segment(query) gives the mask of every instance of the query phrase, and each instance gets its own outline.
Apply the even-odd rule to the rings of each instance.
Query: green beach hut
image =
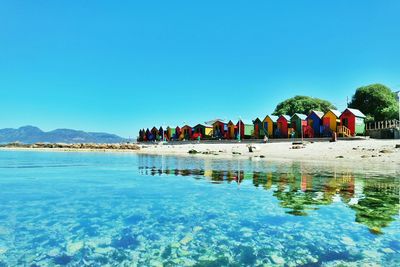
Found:
[[[302,137],[302,133],[303,129],[307,126],[307,115],[296,113],[291,117],[290,121],[292,130],[294,131],[294,136],[298,138]]]

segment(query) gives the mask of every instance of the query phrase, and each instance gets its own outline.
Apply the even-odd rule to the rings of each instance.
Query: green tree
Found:
[[[367,120],[371,121],[376,120],[376,121],[396,119],[398,116],[398,106],[396,98],[396,94],[389,88],[384,85],[380,84],[373,84],[361,87],[357,89],[353,97],[349,107],[358,109],[362,112],[367,116]]]
[[[337,109],[334,105],[328,101],[316,98],[305,96],[296,96],[286,100],[278,104],[274,111],[273,115],[288,115],[292,116],[295,113],[309,114],[310,110],[315,110],[325,112],[331,109]]]

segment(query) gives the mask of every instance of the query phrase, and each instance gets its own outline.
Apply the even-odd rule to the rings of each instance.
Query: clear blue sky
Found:
[[[112,1],[9,1],[0,1],[0,128],[34,125],[46,130],[58,128],[72,128],[90,131],[104,131],[126,136],[136,136],[139,128],[162,124],[179,125],[206,121],[217,117],[229,119],[262,117],[272,112],[278,102],[294,95],[308,95],[329,100],[342,109],[357,87],[376,82],[384,83],[394,89],[400,90],[400,1],[346,1]]]

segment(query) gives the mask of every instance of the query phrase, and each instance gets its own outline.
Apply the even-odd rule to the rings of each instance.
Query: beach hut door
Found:
[[[348,118],[344,118],[343,121],[343,126],[347,127],[348,129]]]

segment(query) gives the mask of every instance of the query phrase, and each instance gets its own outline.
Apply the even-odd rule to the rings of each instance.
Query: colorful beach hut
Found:
[[[167,134],[166,130],[164,130],[162,126],[159,128],[159,140],[165,141],[163,140],[167,139]]]
[[[287,115],[281,115],[277,120],[277,128],[274,135],[280,138],[287,138],[288,136],[288,130],[291,117]]]
[[[230,120],[227,125],[228,131],[227,138],[230,139],[236,139],[236,128],[237,128],[235,124],[234,124],[232,120]]]
[[[322,134],[323,136],[328,137],[332,136],[333,131],[334,132],[337,132],[337,128],[340,124],[340,117],[341,113],[337,110],[336,110],[331,109],[327,111],[322,118],[322,123],[323,127]]]
[[[266,132],[263,127],[263,123],[259,118],[255,118],[257,119],[253,120],[254,136],[254,138],[259,139],[263,139],[266,134]]]
[[[198,124],[193,128],[194,134],[193,132],[193,137],[195,134],[197,139],[197,136],[200,136],[201,139],[207,139],[212,137],[213,128],[211,125],[203,124]]]
[[[174,139],[177,140],[179,140],[181,135],[181,129],[178,125],[175,129],[175,135]]]
[[[217,119],[210,122],[207,122],[207,124],[211,124],[213,129],[213,137],[216,138],[223,139],[228,137],[228,126],[226,122],[220,119]]]
[[[277,121],[279,117],[277,116],[272,115],[268,115],[264,118],[263,123],[263,130],[266,131],[268,137],[271,138],[275,137],[275,134],[274,134],[277,127]]]
[[[180,140],[188,140],[192,139],[193,132],[193,128],[191,127],[192,126],[186,125],[181,128]]]
[[[153,141],[154,139],[152,134],[150,130],[148,129],[150,128],[147,128],[146,133],[146,141]]]
[[[308,136],[311,137],[320,137],[322,133],[322,119],[324,115],[324,113],[320,111],[315,111],[313,109],[307,117],[307,125],[311,130],[312,128],[312,136]]]
[[[365,119],[366,117],[360,110],[356,109],[348,108],[341,114],[340,119],[340,124],[341,124],[338,128],[338,133],[343,135],[344,136],[350,136],[361,135],[365,134]]]
[[[170,140],[174,140],[176,138],[175,133],[176,133],[176,129],[169,127],[168,126],[166,131],[167,133],[167,139]]]
[[[298,138],[302,137],[302,132],[305,128],[307,125],[307,116],[303,114],[296,113],[290,118],[291,128],[292,128],[294,132],[294,136]]]
[[[240,135],[241,139],[249,139],[254,136],[254,126],[252,121],[243,120],[239,120],[236,126],[237,126],[237,132],[240,131]]]
[[[159,140],[159,130],[155,127],[154,126],[151,130],[151,132],[152,138],[148,141],[154,141]]]

